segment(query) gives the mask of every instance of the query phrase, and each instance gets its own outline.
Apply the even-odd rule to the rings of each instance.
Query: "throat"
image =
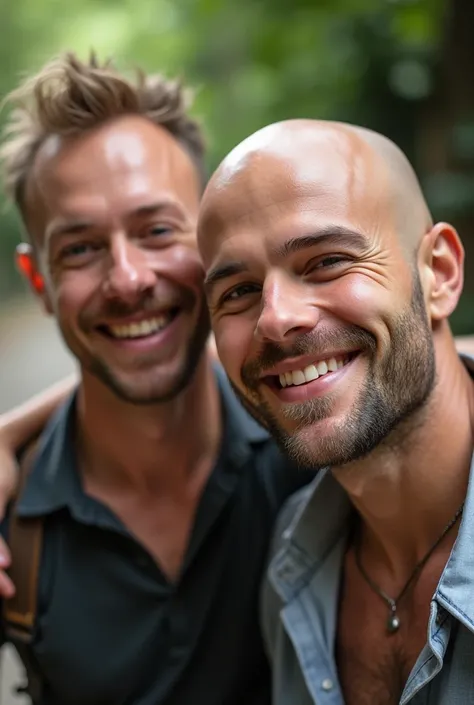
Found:
[[[165,404],[150,406],[136,406],[119,402],[105,411],[93,403],[80,404],[78,412],[78,432],[82,471],[89,483],[111,491],[124,490],[156,494],[172,492],[174,488],[187,483],[193,476],[200,477],[212,468],[220,446],[221,432],[221,414],[219,394],[216,381],[211,370],[209,374],[203,370],[185,390],[174,399]]]

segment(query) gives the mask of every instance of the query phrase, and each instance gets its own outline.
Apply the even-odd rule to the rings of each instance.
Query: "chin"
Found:
[[[273,429],[279,443],[294,462],[301,467],[314,470],[322,469],[328,466],[336,466],[351,461],[352,439],[344,431],[344,424],[334,416],[290,429],[287,421],[285,431],[282,427],[278,430]]]
[[[105,377],[100,376],[102,382],[120,399],[133,405],[149,405],[167,403],[178,397],[189,385],[194,373],[194,368],[187,368],[179,365],[178,369],[157,370],[151,373],[136,372],[128,374],[126,378],[116,375],[109,374]]]

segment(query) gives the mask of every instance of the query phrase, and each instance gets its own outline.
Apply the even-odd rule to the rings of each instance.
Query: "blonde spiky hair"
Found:
[[[6,125],[0,153],[3,169],[4,185],[7,194],[22,212],[24,206],[25,187],[37,153],[42,144],[52,135],[67,136],[79,135],[113,118],[128,114],[141,115],[155,124],[164,127],[186,149],[204,181],[204,139],[198,123],[188,115],[190,96],[177,81],[166,80],[162,75],[148,75],[138,70],[134,82],[128,79],[115,69],[110,60],[100,64],[93,52],[87,62],[81,62],[74,53],[66,53],[45,65],[37,75],[28,78],[4,100],[13,108]]]

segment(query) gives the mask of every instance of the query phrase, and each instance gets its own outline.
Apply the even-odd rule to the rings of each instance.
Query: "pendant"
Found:
[[[395,610],[393,610],[390,615],[387,621],[387,629],[390,634],[397,632],[400,626],[400,620]]]

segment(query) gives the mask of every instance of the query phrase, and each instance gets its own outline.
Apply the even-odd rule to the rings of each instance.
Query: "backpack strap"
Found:
[[[15,594],[11,599],[3,601],[3,615],[5,638],[15,646],[26,668],[28,683],[26,687],[20,688],[18,692],[27,692],[35,703],[40,701],[42,690],[42,684],[29,647],[33,638],[37,612],[38,583],[43,541],[43,517],[19,517],[17,511],[18,505],[34,462],[38,442],[36,441],[27,450],[20,461],[18,490],[9,516],[8,533],[8,541],[12,557],[12,563],[8,573],[16,588]]]

